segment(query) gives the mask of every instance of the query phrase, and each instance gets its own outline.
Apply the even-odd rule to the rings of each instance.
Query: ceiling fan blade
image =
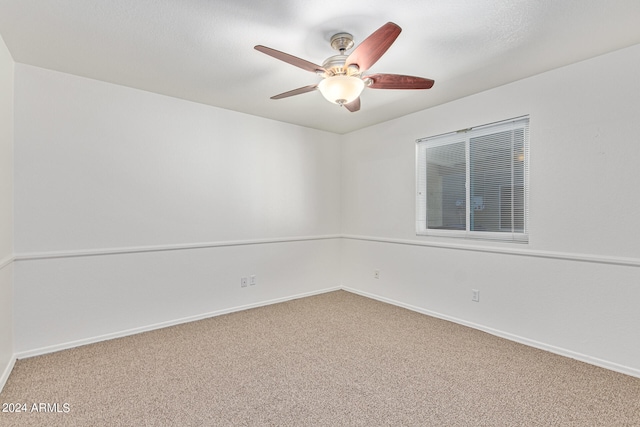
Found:
[[[391,74],[373,74],[365,77],[365,79],[369,79],[373,82],[367,87],[374,89],[430,89],[434,84],[434,80],[420,77]]]
[[[355,112],[360,110],[361,104],[360,98],[357,98],[357,99],[347,104],[343,104],[343,106],[349,110],[351,112]]]
[[[393,22],[388,22],[373,33],[358,46],[348,57],[345,62],[345,67],[352,65],[357,65],[360,71],[368,70],[388,49],[393,43],[401,32],[401,28]]]
[[[259,51],[275,58],[283,61],[308,71],[315,72],[313,73],[322,72],[327,72],[324,68],[318,65],[305,60],[283,52],[264,46],[260,45],[256,45],[254,48]]]
[[[271,97],[270,99],[280,99],[305,93],[313,91],[317,89],[317,84],[313,84],[315,85],[310,85],[279,94]]]

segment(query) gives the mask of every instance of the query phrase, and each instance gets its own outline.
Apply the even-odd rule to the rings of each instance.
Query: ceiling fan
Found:
[[[271,99],[280,99],[313,91],[319,90],[328,101],[343,106],[352,112],[358,111],[361,105],[360,96],[365,87],[376,89],[428,89],[433,86],[434,80],[420,77],[392,74],[378,74],[362,75],[377,62],[393,43],[401,32],[401,28],[393,22],[388,22],[369,36],[348,55],[345,52],[354,46],[353,37],[350,33],[338,33],[331,37],[330,42],[331,46],[340,53],[325,60],[321,66],[277,50],[261,45],[254,46],[256,50],[303,69],[315,73],[324,78],[319,83],[306,86],[282,93],[271,97]]]

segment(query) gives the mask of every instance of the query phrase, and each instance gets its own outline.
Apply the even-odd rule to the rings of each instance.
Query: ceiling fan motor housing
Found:
[[[327,72],[325,73],[325,77],[337,76],[341,75],[346,76],[357,76],[359,73],[359,69],[355,66],[345,68],[345,62],[348,57],[345,52],[354,46],[353,37],[351,34],[344,32],[335,34],[331,37],[330,42],[332,48],[341,52],[337,55],[331,56],[324,61],[322,65]]]
[[[340,75],[349,75],[348,70],[344,66],[348,55],[340,54],[339,55],[335,55],[328,58],[323,62],[322,66],[326,72],[327,77],[331,76]]]

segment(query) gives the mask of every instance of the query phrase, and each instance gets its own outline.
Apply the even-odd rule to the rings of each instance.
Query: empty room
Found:
[[[313,2],[238,0],[0,0],[0,426],[99,426],[103,425],[248,426],[640,426],[640,228],[634,224],[640,213],[640,3],[636,0],[333,1]]]

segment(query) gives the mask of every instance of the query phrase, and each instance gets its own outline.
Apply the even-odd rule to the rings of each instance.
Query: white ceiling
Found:
[[[338,133],[344,133],[404,115],[617,49],[640,43],[640,0],[337,0],[310,1],[294,0],[0,0],[0,32],[15,61],[296,124]],[[326,101],[318,91],[280,100],[269,100],[270,96],[320,81],[316,75],[277,60],[253,49],[254,45],[261,44],[319,64],[335,53],[328,43],[334,33],[346,31],[354,35],[356,45],[387,21],[398,23],[404,29],[394,44],[370,71],[413,75],[435,79],[433,89],[420,91],[364,90],[361,111],[352,113]]]

